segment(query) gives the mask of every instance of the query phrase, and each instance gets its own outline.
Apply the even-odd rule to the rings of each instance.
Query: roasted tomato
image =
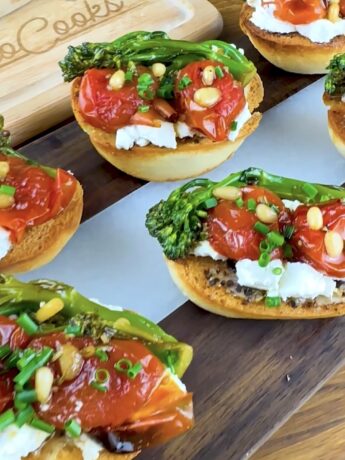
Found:
[[[0,415],[4,411],[11,407],[13,401],[14,395],[14,386],[13,379],[16,375],[16,371],[12,370],[1,375],[0,382]]]
[[[113,340],[107,345],[108,360],[102,363],[96,356],[85,358],[80,372],[73,380],[64,382],[57,386],[47,407],[42,411],[37,407],[38,413],[41,418],[59,428],[63,428],[65,422],[73,418],[79,418],[82,428],[87,431],[95,428],[106,427],[110,428],[122,425],[126,420],[130,420],[132,416],[149,398],[162,379],[164,371],[164,367],[158,359],[150,353],[148,349],[138,341]],[[30,348],[39,349],[43,346],[50,346],[56,349],[58,345],[69,343],[80,349],[93,343],[91,339],[81,338],[67,339],[64,334],[51,334],[53,335],[35,339],[30,344]],[[143,365],[140,372],[134,379],[129,379],[125,373],[120,373],[114,369],[114,365],[122,358],[128,359],[134,364],[139,362]],[[103,392],[92,386],[97,371],[110,376],[105,384],[107,391]],[[61,378],[61,371],[58,363],[51,363],[52,368],[57,379]]]
[[[246,102],[243,87],[239,82],[235,81],[222,64],[213,61],[205,60],[204,61],[194,62],[189,64],[180,70],[175,85],[175,95],[178,108],[180,112],[185,114],[187,124],[196,129],[214,141],[221,141],[227,139],[231,128],[231,124],[243,109]],[[196,91],[202,88],[217,88],[220,93],[220,100],[212,106],[207,108],[200,105],[195,102],[194,97]],[[208,66],[219,67],[223,76],[217,76],[213,82],[212,86],[208,86],[203,83],[203,70]]]
[[[276,8],[274,13],[277,18],[295,25],[302,24],[308,24],[319,19],[325,18],[327,15],[327,9],[323,0],[275,0]]]
[[[41,224],[54,217],[68,205],[74,194],[76,187],[76,180],[72,175],[58,168],[55,178],[50,177],[42,168],[28,164],[22,159],[7,156],[0,154],[0,161],[5,161],[9,163],[10,169],[3,183],[15,187],[15,202],[12,207],[6,208],[0,210],[0,226],[12,231],[12,239],[16,242],[20,241],[23,236],[26,227]]]
[[[29,338],[22,328],[19,327],[14,320],[9,319],[9,318],[4,316],[0,316],[0,345],[9,344],[12,349],[25,347],[29,341]]]
[[[103,129],[104,131],[113,132],[117,129],[130,124],[132,118],[137,112],[138,107],[143,104],[151,104],[151,100],[147,101],[140,97],[137,90],[138,78],[134,76],[131,81],[126,81],[122,88],[114,90],[109,87],[109,80],[114,71],[107,69],[88,69],[82,78],[79,94],[79,105],[83,118],[94,127]],[[154,97],[157,87],[157,82],[152,76],[149,69],[141,66],[137,66],[137,70],[140,75],[146,73],[151,75],[153,82],[149,88]],[[152,118],[151,114],[142,113],[142,118]],[[150,124],[146,122],[142,124]]]
[[[247,203],[249,199],[253,199],[258,203],[264,203],[275,206],[279,211],[279,218],[277,222],[269,226],[271,230],[279,231],[280,226],[287,223],[287,213],[281,200],[276,194],[264,188],[253,186],[247,186],[242,189],[244,202],[241,208],[235,202],[227,200],[220,201],[218,205],[210,211],[207,223],[209,239],[210,243],[215,250],[227,258],[234,260],[239,260],[247,258],[253,260],[257,260],[260,255],[259,244],[265,237],[255,230],[254,226],[258,219],[255,213],[247,209]],[[271,256],[273,258],[280,256],[280,249],[276,249]]]
[[[295,228],[295,232],[292,238],[292,242],[294,249],[294,254],[296,259],[307,263],[311,265],[317,270],[333,277],[340,278],[345,278],[345,250],[337,257],[333,258],[328,255],[325,244],[325,229],[335,231],[339,233],[343,240],[345,240],[345,205],[338,201],[327,203],[318,205],[322,213],[324,227],[319,230],[311,230],[307,222],[307,213],[310,207],[303,205],[298,207],[293,215],[293,224]]]
[[[342,17],[345,17],[345,0],[340,0],[340,12]]]

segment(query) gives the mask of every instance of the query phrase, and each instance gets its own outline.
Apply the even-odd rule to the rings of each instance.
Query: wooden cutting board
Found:
[[[185,38],[195,40],[213,37],[220,33],[222,26],[222,20],[218,11],[206,0],[22,0],[0,0],[0,109],[6,120],[6,125],[14,134],[14,143],[18,144],[67,118],[71,113],[68,97],[69,85],[63,83],[58,61],[63,58],[69,45],[77,45],[84,41],[110,41],[128,32],[136,30],[164,30],[175,38]]]

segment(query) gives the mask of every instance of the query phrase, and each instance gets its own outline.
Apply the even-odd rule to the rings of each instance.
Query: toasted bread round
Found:
[[[69,439],[65,436],[60,437],[56,436],[47,441],[38,452],[30,454],[22,460],[88,460],[83,455],[82,451]],[[139,452],[128,454],[115,454],[102,450],[99,454],[97,460],[133,460],[139,453]]]
[[[171,275],[173,280],[177,286],[190,300],[200,307],[213,313],[227,317],[235,318],[254,319],[310,319],[325,318],[345,315],[345,303],[312,308],[301,306],[294,308],[284,302],[280,307],[269,308],[263,302],[251,303],[247,303],[243,300],[230,294],[221,286],[210,286],[205,276],[205,271],[215,267],[226,269],[226,263],[221,261],[216,261],[207,257],[196,257],[192,256],[185,259],[181,259],[176,261],[166,260]]]
[[[305,74],[323,74],[327,72],[326,68],[334,55],[345,52],[345,35],[339,35],[327,43],[316,43],[297,33],[282,34],[278,33],[272,33],[255,26],[250,19],[255,9],[244,3],[241,11],[240,18],[240,26],[242,30],[249,38],[253,45],[269,62],[278,67],[289,72]]]
[[[71,94],[72,108],[76,119],[80,126],[89,136],[92,143],[99,154],[116,167],[127,174],[149,181],[174,181],[197,176],[213,169],[232,156],[242,143],[257,127],[261,119],[261,114],[257,112],[253,113],[263,99],[263,86],[260,78],[257,74],[246,88],[246,97],[252,116],[242,128],[236,140],[234,141],[213,142],[207,138],[178,140],[178,145],[176,149],[162,148],[151,145],[140,147],[136,146],[130,150],[116,149],[115,144],[115,134],[106,132],[92,126],[85,121],[80,111],[78,99],[81,78],[76,78],[72,84]]]
[[[6,256],[0,260],[0,272],[5,273],[19,273],[29,271],[37,268],[51,261],[59,253],[76,231],[80,223],[83,207],[83,191],[81,186],[78,181],[74,195],[68,206],[56,216],[43,224],[27,228],[23,239],[19,244],[14,244]]]
[[[328,130],[332,141],[339,152],[345,157],[345,113],[330,109],[328,112]]]

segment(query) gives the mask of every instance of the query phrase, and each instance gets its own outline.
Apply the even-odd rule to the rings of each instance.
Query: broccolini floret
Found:
[[[331,62],[327,68],[328,70],[328,74],[326,78],[325,85],[325,92],[331,96],[343,96],[345,93],[345,54],[338,54],[332,58]]]

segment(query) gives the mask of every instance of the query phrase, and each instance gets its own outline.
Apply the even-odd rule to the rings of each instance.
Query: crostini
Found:
[[[257,50],[269,61],[276,66],[290,72],[306,74],[321,74],[326,73],[326,67],[334,55],[345,51],[345,0],[247,0],[243,6],[240,16],[240,26]]]
[[[3,129],[3,118],[0,116],[0,273],[17,273],[32,270],[51,261],[61,250],[76,231],[80,223],[83,206],[83,194],[81,186],[74,176],[70,173],[58,168],[46,167],[28,159],[12,148],[10,144],[10,133]]]
[[[342,155],[345,156],[345,54],[339,54],[332,59],[328,68],[328,74],[325,83],[325,91],[323,97],[324,102],[328,107],[328,128],[331,140]]]
[[[194,43],[185,41],[171,40],[164,32],[132,32],[110,43],[86,43],[77,47],[70,47],[67,55],[60,64],[66,81],[72,81],[71,97],[73,112],[80,126],[89,136],[98,153],[119,169],[133,176],[150,181],[162,181],[177,180],[196,176],[214,168],[229,158],[242,143],[257,127],[262,115],[255,110],[263,99],[263,87],[254,65],[235,46],[216,40]]]
[[[105,307],[82,296],[70,286],[50,280],[23,283],[13,278],[0,275],[0,458],[22,460],[90,460],[132,460],[142,449],[165,442],[191,428],[193,424],[192,397],[180,379],[192,360],[192,348],[167,334],[157,325],[135,313],[118,307]]]
[[[254,167],[244,171],[232,174],[218,183],[207,179],[195,179],[172,192],[170,196],[150,209],[147,215],[146,225],[151,235],[157,238],[162,247],[173,280],[185,295],[200,307],[220,315],[237,318],[270,319],[304,319],[334,317],[345,314],[345,188],[324,186],[275,176]]]

